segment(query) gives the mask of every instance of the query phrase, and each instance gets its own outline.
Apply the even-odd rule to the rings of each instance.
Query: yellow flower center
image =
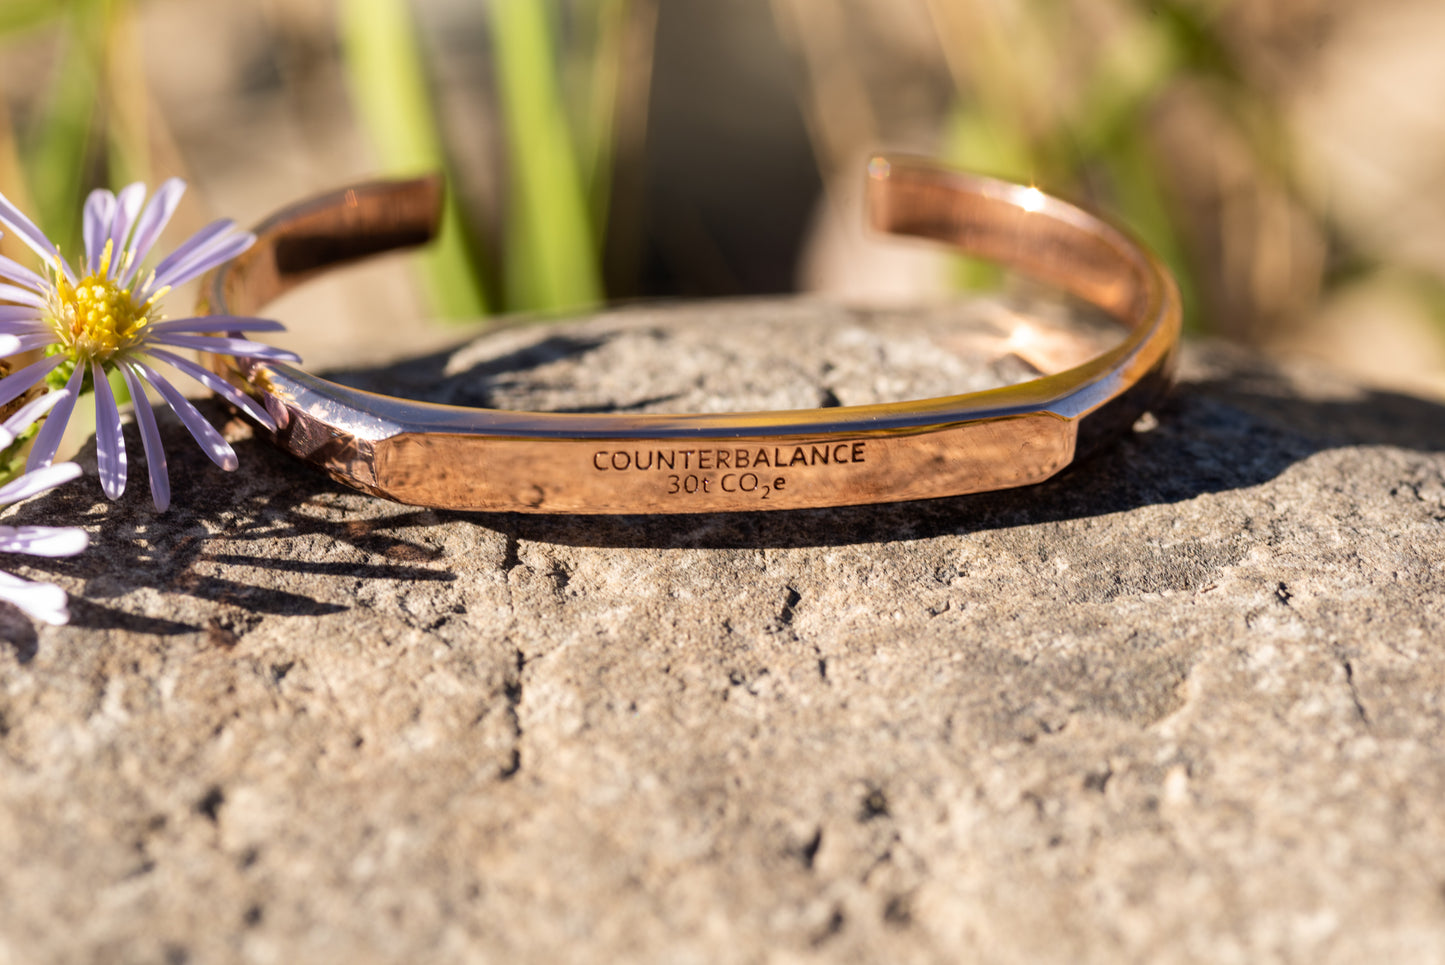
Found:
[[[58,268],[50,312],[51,322],[67,355],[77,363],[106,362],[130,349],[142,338],[148,325],[156,320],[155,310],[160,291],[144,302],[137,302],[129,288],[122,287],[117,279],[107,277],[112,251],[108,242],[97,272],[71,286]]]

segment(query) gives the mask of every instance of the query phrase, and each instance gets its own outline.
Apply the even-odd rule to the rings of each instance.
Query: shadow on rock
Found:
[[[34,578],[66,577],[83,587],[72,599],[72,625],[93,629],[122,629],[162,635],[196,632],[203,628],[180,620],[140,615],[106,606],[103,602],[148,587],[266,614],[323,615],[349,610],[349,605],[307,594],[304,576],[328,576],[367,580],[450,581],[452,574],[420,565],[436,558],[436,550],[400,539],[386,530],[406,523],[409,513],[380,520],[339,520],[325,516],[337,512],[315,501],[338,490],[335,483],[256,439],[235,444],[242,468],[234,473],[223,473],[208,462],[184,429],[173,421],[162,423],[173,491],[171,509],[156,514],[147,489],[147,477],[139,439],[127,433],[131,465],[128,491],[115,503],[103,499],[93,475],[27,503],[8,522],[81,525],[91,533],[91,547],[84,553],[68,559],[22,559]],[[363,559],[319,560],[295,545],[317,537],[356,549]],[[218,403],[201,403],[208,416],[218,423],[227,418]],[[237,577],[249,568],[258,574],[253,581]],[[93,461],[93,442],[79,457]]]
[[[0,606],[0,639],[8,643],[14,652],[18,663],[22,665],[30,663],[38,652],[38,633],[33,621],[14,606]]]
[[[126,627],[164,635],[201,629],[182,622],[123,614],[100,603],[145,585],[269,614],[324,615],[349,608],[305,593],[306,576],[419,581],[452,580],[452,574],[432,566],[438,551],[394,535],[399,528],[458,520],[483,524],[513,539],[596,547],[773,548],[885,543],[1091,517],[1259,485],[1313,454],[1339,446],[1388,445],[1428,452],[1445,451],[1445,406],[1421,398],[1379,391],[1356,391],[1344,398],[1306,399],[1279,372],[1239,353],[1206,350],[1214,372],[1178,388],[1151,431],[1136,432],[1042,484],[1022,489],[917,502],[770,513],[603,516],[539,516],[406,510],[377,518],[348,518],[346,509],[326,504],[347,489],[258,440],[238,443],[242,469],[225,475],[210,465],[174,419],[164,429],[175,497],[170,512],[155,515],[149,500],[138,440],[131,436],[132,491],[115,504],[100,498],[93,477],[32,501],[14,516],[13,523],[73,521],[94,533],[91,551],[69,560],[27,560],[31,571],[67,576],[85,585],[72,622],[92,628]],[[364,558],[316,559],[312,538],[345,543]],[[586,351],[586,345],[554,346],[532,359],[534,364],[563,351]],[[234,575],[249,569],[274,575],[247,583]],[[196,571],[206,561],[228,575]],[[207,402],[208,414],[224,419],[220,405]]]
[[[457,352],[463,345],[386,366],[353,369],[328,373],[328,377],[353,388],[452,405],[483,407],[492,406],[495,387],[524,381],[526,373],[562,360],[581,357],[606,344],[607,337],[555,334],[475,363],[462,372],[450,371]],[[530,329],[523,322],[491,329],[491,339],[510,330],[525,333]]]

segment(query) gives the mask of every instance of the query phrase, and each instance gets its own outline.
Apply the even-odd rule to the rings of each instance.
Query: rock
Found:
[[[341,488],[229,425],[243,469],[223,475],[169,422],[175,509],[154,516],[137,455],[129,495],[110,505],[91,479],[12,510],[9,522],[78,518],[95,537],[85,556],[15,568],[63,583],[75,594],[71,626],[37,629],[5,613],[0,695],[0,962],[803,961],[1435,960],[1445,956],[1445,408],[1433,402],[1273,368],[1237,351],[1191,345],[1181,387],[1150,428],[1037,488],[920,503],[779,514],[598,518],[441,513],[388,503]],[[937,326],[963,315],[986,329],[997,304],[891,316],[779,302],[641,310],[574,326],[509,331],[459,352],[343,376],[353,383],[472,403],[663,408],[848,403],[1028,374],[968,361],[968,338],[944,345]]]

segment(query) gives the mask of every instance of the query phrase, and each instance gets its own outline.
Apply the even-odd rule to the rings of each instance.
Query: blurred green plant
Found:
[[[805,70],[805,111],[823,174],[833,185],[854,178],[859,155],[919,139],[918,94],[942,94],[950,103],[930,147],[958,166],[1025,182],[1112,213],[1162,256],[1180,281],[1189,325],[1241,338],[1265,338],[1313,307],[1340,246],[1327,209],[1309,200],[1280,98],[1263,89],[1240,18],[1253,15],[1248,4],[1207,0],[913,0],[860,2],[847,14],[825,0],[772,0],[776,20]],[[963,262],[956,275],[963,286],[995,286],[1001,272],[990,265]]]
[[[1057,193],[1088,199],[1111,210],[1167,261],[1181,285],[1189,326],[1246,336],[1261,326],[1272,325],[1318,287],[1320,264],[1313,279],[1272,277],[1318,261],[1326,219],[1322,213],[1305,211],[1284,118],[1251,84],[1222,32],[1218,9],[1185,0],[1127,0],[1094,6],[1107,9],[1113,28],[1106,43],[1092,49],[1080,34],[1079,6],[1056,2],[1006,5],[930,0],[930,7],[959,92],[946,149],[951,161],[1018,179],[1038,181]],[[1193,98],[1242,150],[1254,198],[1232,210],[1253,209],[1228,223],[1230,198],[1186,198],[1161,152],[1157,116],[1167,100],[1183,93]],[[1223,248],[1249,253],[1232,264],[1210,265],[1201,250],[1212,234]],[[1279,212],[1309,223],[1304,233],[1279,230]]]
[[[24,181],[8,188],[28,201],[31,210],[65,251],[72,251],[79,237],[81,201],[98,141],[96,134],[99,95],[101,90],[100,71],[113,21],[122,11],[115,0],[57,0],[43,5],[26,0],[17,5],[7,5],[0,17],[0,34],[7,36],[35,31],[42,26],[57,24],[60,29],[54,33],[59,55],[40,120],[25,132],[9,132],[17,146],[22,168],[10,174]]]
[[[488,305],[497,310],[544,313],[600,303],[605,297],[601,279],[602,247],[609,207],[615,121],[629,0],[604,0],[575,7],[577,43],[563,46],[554,4],[522,0],[497,0],[488,5],[500,113],[504,126],[505,175],[502,194],[507,204],[495,270],[489,271],[459,243],[432,263],[434,283],[445,315],[477,314]],[[438,132],[438,113],[415,25],[406,0],[348,0],[342,9],[344,51],[355,99],[388,168],[400,174],[447,167],[444,140]],[[562,81],[581,65],[587,82],[577,85],[579,96],[568,97]],[[496,276],[490,297],[483,299],[480,278]],[[447,216],[452,227],[461,225],[460,212],[454,206]]]
[[[344,56],[355,101],[386,172],[400,177],[444,170],[453,188],[447,192],[439,239],[421,258],[434,311],[443,317],[466,319],[486,314],[489,302],[480,261],[475,255],[455,189],[456,179],[445,153],[417,39],[406,0],[348,0],[339,8]]]
[[[945,120],[944,155],[962,166],[1031,182],[1112,210],[1161,254],[1177,272],[1193,325],[1247,337],[1311,301],[1318,289],[1381,269],[1334,231],[1327,212],[1304,201],[1286,124],[1246,71],[1224,21],[1230,6],[1201,0],[915,0],[952,75],[953,107]],[[450,41],[421,29],[418,0],[341,0],[337,7],[341,55],[360,116],[388,173],[441,169],[452,177],[442,236],[423,262],[428,292],[437,315],[472,318],[487,311],[549,312],[600,302],[605,297],[601,267],[611,219],[620,105],[646,100],[628,27],[647,19],[655,0],[493,0],[475,8],[474,21],[487,29],[499,138],[498,212],[470,212],[488,223],[468,224],[451,160],[429,47]],[[81,204],[88,187],[151,178],[154,131],[165,119],[152,110],[131,25],[139,0],[0,0],[0,42],[55,45],[43,94],[13,125],[0,103],[0,181],[70,251],[78,243]],[[818,157],[828,177],[857,177],[850,152],[887,144],[888,108],[873,100],[862,58],[841,47],[854,16],[826,0],[771,0],[804,48],[816,98],[833,96],[831,134],[815,124]],[[1167,156],[1159,119],[1176,114],[1181,100],[1212,126],[1196,137],[1227,140],[1228,162],[1242,167],[1181,186],[1180,158]],[[997,271],[977,264],[960,273],[966,284],[995,284]],[[1417,289],[1422,303],[1441,316],[1437,279],[1426,279]],[[890,0],[859,6],[893,19]]]
[[[1072,24],[1055,4],[1017,5],[1009,19],[994,15],[985,4],[931,4],[950,67],[960,90],[945,142],[945,156],[955,163],[1014,179],[1046,185],[1051,191],[1077,197],[1104,194],[1113,210],[1169,264],[1180,284],[1190,325],[1199,325],[1198,285],[1144,120],[1153,103],[1191,59],[1191,47],[1180,32],[1168,29],[1168,17],[1128,20],[1109,46],[1090,57],[1082,83],[1061,83],[1058,50],[1066,49]],[[993,272],[969,263],[959,275],[964,284],[993,283]],[[1171,6],[1167,0],[1154,6],[1159,12]]]
[[[568,6],[522,0],[497,0],[488,6],[500,114],[504,123],[504,218],[497,252],[489,259],[465,220],[440,123],[425,46],[408,0],[343,0],[337,12],[342,55],[357,109],[387,173],[402,175],[441,169],[452,182],[439,239],[423,257],[422,267],[433,309],[443,317],[472,318],[492,310],[547,312],[603,301],[600,267],[609,209],[617,103],[623,66],[625,30],[634,0],[600,0]],[[5,172],[8,192],[27,207],[67,251],[78,243],[81,205],[89,187],[150,175],[145,95],[138,75],[114,85],[116,67],[135,60],[125,28],[134,11],[134,0],[6,0],[0,7],[0,39],[34,36],[56,44],[56,58],[39,115],[15,132],[0,111],[0,148],[12,143],[19,170]],[[569,13],[566,33],[557,24],[563,12]]]
[[[0,35],[13,33],[52,21],[63,12],[67,4],[64,0],[8,0],[0,9]]]
[[[506,278],[513,305],[519,309],[548,311],[601,301],[600,258],[588,210],[582,167],[559,87],[553,30],[546,5],[529,0],[495,0],[489,5],[508,162],[510,208],[507,220]]]

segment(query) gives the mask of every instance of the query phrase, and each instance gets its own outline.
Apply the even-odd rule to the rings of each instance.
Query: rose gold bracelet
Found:
[[[1089,302],[1125,324],[1129,331],[1118,346],[1065,372],[989,391],[888,404],[729,414],[584,414],[477,409],[409,401],[348,388],[286,365],[207,356],[206,364],[259,399],[276,421],[275,444],[360,490],[414,505],[463,510],[587,514],[747,511],[867,504],[956,495],[1033,484],[1055,475],[1083,451],[1127,429],[1157,400],[1169,383],[1182,320],[1178,290],[1163,265],[1129,236],[1093,215],[1032,188],[965,174],[913,159],[877,159],[869,164],[869,212],[874,229],[946,242],[965,253],[1001,263]],[[437,230],[442,188],[437,178],[357,186],[286,208],[257,227],[258,243],[215,273],[203,288],[201,312],[254,316],[262,305],[323,270],[380,252],[423,243]]]

